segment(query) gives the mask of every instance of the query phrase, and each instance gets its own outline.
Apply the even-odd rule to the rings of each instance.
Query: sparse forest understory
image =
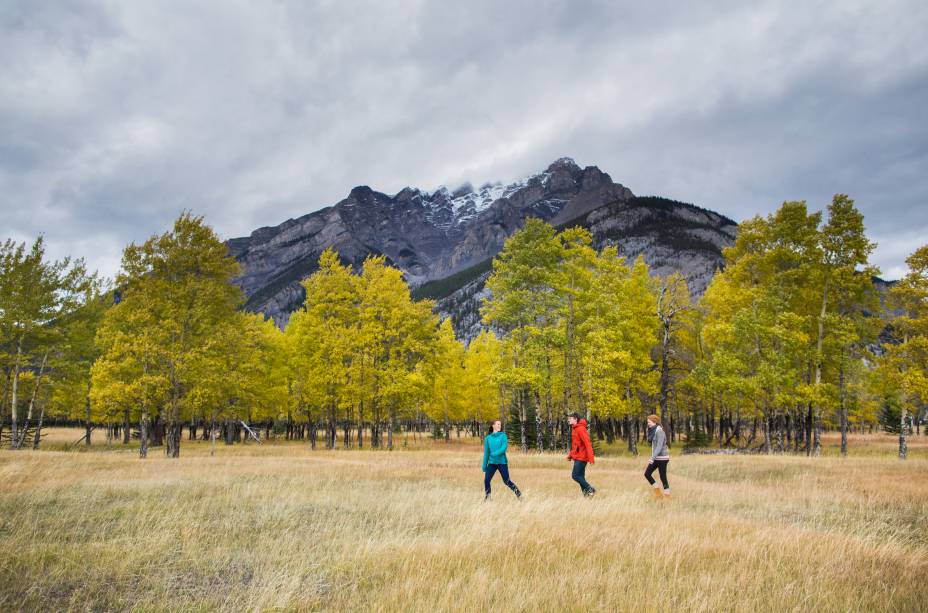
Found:
[[[809,426],[808,415],[797,412],[764,425],[756,418],[750,422],[732,417],[705,415],[688,415],[672,418],[666,428],[671,441],[681,444],[683,453],[712,453],[715,449],[743,453],[784,453],[811,455],[813,430]],[[271,421],[245,423],[229,420],[206,424],[195,420],[183,426],[181,440],[223,445],[288,442],[302,442],[310,449],[385,449],[384,436],[385,423],[375,425],[341,421],[330,424],[325,422]],[[430,443],[440,445],[481,438],[486,432],[486,424],[474,421],[439,424],[423,416],[417,419],[401,420],[394,424],[395,447],[402,448]],[[594,416],[589,426],[594,445],[605,453],[625,452],[638,456],[638,445],[647,446],[645,420],[598,418]],[[44,428],[61,428],[80,433],[68,441],[57,441],[67,449],[90,448],[92,444],[104,444],[109,448],[124,446],[136,447],[142,438],[138,424],[124,423],[92,424],[89,444],[84,423],[54,420]],[[540,447],[536,424],[530,419],[526,424],[525,436],[529,452],[566,452],[570,443],[568,427],[557,420],[541,433]],[[148,446],[161,448],[165,445],[166,425],[159,417],[149,427]],[[849,437],[876,435],[884,430],[878,422],[851,425],[844,434]],[[509,431],[519,440],[522,435],[521,421],[509,421]],[[907,434],[928,437],[928,433],[917,423]],[[839,430],[826,427],[822,435],[842,438]],[[27,438],[33,440],[36,431],[32,429]]]

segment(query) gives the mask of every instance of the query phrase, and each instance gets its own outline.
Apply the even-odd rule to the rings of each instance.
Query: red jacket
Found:
[[[572,426],[571,442],[571,450],[568,456],[568,459],[594,463],[594,454],[587,428],[587,421],[581,418],[577,423]]]

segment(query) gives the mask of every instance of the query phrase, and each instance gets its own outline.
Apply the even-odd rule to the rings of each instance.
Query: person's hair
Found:
[[[504,431],[503,430],[503,426],[502,421],[501,419],[495,419],[490,422],[489,428],[489,432],[494,434],[495,430],[494,427],[495,423],[499,422],[501,425],[500,432]]]
[[[577,420],[579,421],[580,417],[579,413],[575,412],[570,412],[572,413],[567,414],[567,417],[572,417]]]
[[[661,425],[661,420],[659,416],[655,414],[650,414],[652,415],[648,415],[647,420],[651,421],[655,424],[659,426]]]

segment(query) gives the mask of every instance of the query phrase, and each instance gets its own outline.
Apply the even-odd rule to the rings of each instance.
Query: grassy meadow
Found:
[[[620,455],[602,457],[586,473],[599,492],[593,500],[583,499],[562,456],[510,453],[512,477],[526,495],[520,504],[496,477],[492,501],[483,502],[479,441],[468,439],[447,444],[420,439],[397,451],[310,451],[305,443],[219,444],[213,457],[208,444],[183,441],[180,460],[165,459],[157,447],[141,462],[134,447],[108,446],[98,431],[94,447],[63,450],[82,435],[78,430],[51,430],[43,451],[0,451],[0,610],[263,611],[267,610],[480,611],[808,611],[928,611],[928,437],[910,438],[910,459],[895,458],[896,439],[888,435],[854,436],[849,459],[835,457],[836,438],[826,439],[826,457],[681,455],[677,445],[669,466],[673,498],[655,503],[641,474],[647,460]]]

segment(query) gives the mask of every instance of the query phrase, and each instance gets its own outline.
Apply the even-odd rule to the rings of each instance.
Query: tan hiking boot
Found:
[[[661,500],[663,496],[663,493],[661,489],[657,487],[653,487],[653,499],[656,500]]]

